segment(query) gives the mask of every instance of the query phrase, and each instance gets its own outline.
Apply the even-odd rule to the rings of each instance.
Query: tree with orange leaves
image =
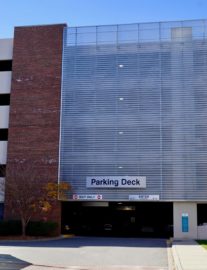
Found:
[[[12,170],[9,171],[9,180],[6,184],[7,205],[15,214],[16,218],[21,219],[22,231],[22,236],[25,237],[26,235],[26,229],[29,222],[35,215],[36,213],[44,215],[53,209],[53,204],[59,200],[63,200],[66,196],[67,191],[70,189],[70,184],[63,182],[59,184],[57,183],[51,183],[48,179],[44,179],[41,184],[38,174],[37,170],[34,165],[28,162],[12,164]]]

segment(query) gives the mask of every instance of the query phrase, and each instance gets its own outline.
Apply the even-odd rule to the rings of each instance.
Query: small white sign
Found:
[[[102,200],[102,195],[98,194],[99,195],[87,195],[89,194],[85,195],[73,194],[73,200]]]
[[[86,184],[87,188],[146,188],[146,177],[144,176],[87,176],[86,179]]]
[[[139,200],[137,201],[144,200],[156,201],[160,199],[159,196],[160,195],[129,195],[129,200],[135,200],[133,201]]]

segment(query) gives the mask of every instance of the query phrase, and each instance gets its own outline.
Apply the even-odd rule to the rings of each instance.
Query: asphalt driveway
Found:
[[[128,238],[116,238],[94,237],[73,237],[75,238],[62,239],[58,240],[42,241],[18,242],[0,242],[0,269],[11,269],[9,268],[1,268],[2,263],[1,256],[11,256],[14,258],[33,265],[41,265],[43,270],[45,266],[70,267],[69,269],[94,269],[94,267],[99,267],[99,269],[147,269],[168,270],[166,239],[150,239]]]

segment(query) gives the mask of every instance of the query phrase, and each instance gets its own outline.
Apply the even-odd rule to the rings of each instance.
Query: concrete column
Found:
[[[174,230],[174,238],[177,239],[197,239],[197,203],[195,202],[174,202],[173,207]],[[187,215],[189,220],[189,228],[188,232],[183,232],[182,229],[182,215]]]

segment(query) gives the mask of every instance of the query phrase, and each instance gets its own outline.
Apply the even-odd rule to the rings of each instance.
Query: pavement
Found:
[[[171,249],[168,241],[168,248],[165,239],[149,239],[127,238],[111,238],[89,237],[75,237],[68,239],[57,239],[49,241],[14,241],[4,242],[0,241],[0,270],[207,270],[207,251],[194,240],[173,240]]]
[[[168,270],[168,263],[166,239],[150,239],[128,238],[98,237],[75,237],[73,238],[50,241],[16,242],[0,242],[0,270],[18,270],[22,269],[27,270]],[[21,261],[12,262],[12,260],[7,265],[6,269],[4,261],[6,254]],[[12,257],[8,257],[9,261]]]
[[[194,240],[176,241],[175,239],[172,244],[172,252],[174,261],[175,269],[178,270],[207,270],[207,250],[206,250]]]
[[[19,270],[23,269],[31,264],[28,264],[30,263],[17,259],[17,258],[12,256],[8,254],[0,254],[0,269],[3,270]]]

